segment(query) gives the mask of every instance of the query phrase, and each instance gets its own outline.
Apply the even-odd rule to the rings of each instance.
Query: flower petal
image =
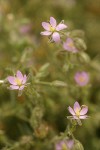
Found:
[[[73,109],[69,106],[68,108],[69,112],[73,115],[75,115],[75,113]]]
[[[78,52],[78,51],[74,45],[74,43],[72,39],[71,38],[67,38],[67,39],[63,44],[63,48],[68,51],[70,51],[74,53]]]
[[[19,89],[19,90],[23,90],[25,86],[23,84]]]
[[[42,25],[45,30],[50,31],[50,24],[46,22],[42,22]]]
[[[61,42],[60,41],[60,36],[58,32],[54,32],[52,36],[52,39],[57,43]]]
[[[77,84],[81,86],[86,86],[84,85],[88,84],[89,80],[89,76],[88,73],[83,71],[84,72],[77,72],[74,77],[75,80]]]
[[[55,18],[51,17],[50,18],[50,23],[53,28],[55,28],[57,23],[56,22]]]
[[[23,74],[18,70],[16,74],[16,77],[21,80],[23,80]]]
[[[81,110],[81,108],[78,102],[76,101],[74,104],[74,111],[76,112],[80,110]]]
[[[59,31],[64,29],[68,27],[64,24],[61,23],[57,25],[56,30]]]
[[[52,34],[52,32],[48,31],[44,31],[39,34],[44,35],[48,36]]]
[[[12,90],[17,89],[19,89],[19,86],[14,85],[10,85],[10,87]]]
[[[27,79],[27,76],[25,74],[23,78],[22,84],[25,84]]]
[[[12,76],[8,76],[10,77],[7,77],[8,81],[13,85],[17,85],[16,80],[15,82],[16,78]]]
[[[72,140],[67,140],[66,143],[67,141],[67,145],[69,149],[73,149],[72,148],[74,144],[74,140],[70,139]]]
[[[83,104],[81,111],[80,110],[80,115],[85,115],[88,111],[88,107],[84,105]]]
[[[78,117],[81,119],[87,119],[88,116],[86,115]]]

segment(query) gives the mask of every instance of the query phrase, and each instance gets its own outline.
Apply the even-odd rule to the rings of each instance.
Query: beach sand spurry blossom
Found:
[[[50,21],[48,22],[42,22],[42,25],[45,30],[46,31],[41,32],[41,35],[50,36],[51,36],[51,38],[54,42],[59,43],[60,41],[60,35],[59,31],[60,31],[67,28],[67,27],[68,26],[63,23],[62,22],[57,25],[57,22],[55,18],[54,17],[50,17]]]

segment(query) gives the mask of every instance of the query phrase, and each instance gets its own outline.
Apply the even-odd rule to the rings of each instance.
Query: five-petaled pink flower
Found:
[[[66,42],[63,43],[63,48],[68,51],[71,52],[75,53],[78,52],[77,48],[75,47],[73,39],[69,38],[68,39],[67,37]]]
[[[26,84],[27,78],[27,76],[22,74],[20,71],[17,71],[16,75],[14,76],[8,76],[7,78],[10,84],[11,84],[10,87],[11,90],[21,90],[19,91],[23,90]]]
[[[74,77],[74,78],[76,82],[79,86],[83,86],[87,85],[89,81],[89,77],[88,73],[83,71],[84,72],[77,72]]]
[[[47,22],[42,22],[42,25],[45,30],[46,31],[41,32],[41,35],[50,36],[51,35],[53,41],[58,42],[60,42],[60,36],[59,31],[60,31],[68,27],[64,24],[63,23],[59,23],[57,26],[57,23],[55,19],[56,18],[50,17],[50,19],[49,23]]]
[[[72,116],[72,119],[85,119],[89,116],[86,115],[88,111],[88,106],[84,105],[80,106],[80,105],[77,101],[74,103],[74,107],[73,108],[69,106],[68,109]]]
[[[57,143],[56,142],[55,149],[58,150],[71,150],[72,149],[74,144],[74,140],[72,139],[68,139],[70,140],[62,140]]]

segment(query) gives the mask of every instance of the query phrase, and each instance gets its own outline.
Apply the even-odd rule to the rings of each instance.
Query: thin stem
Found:
[[[54,83],[40,81],[36,81],[33,83],[43,85],[47,85],[52,86],[53,84]]]

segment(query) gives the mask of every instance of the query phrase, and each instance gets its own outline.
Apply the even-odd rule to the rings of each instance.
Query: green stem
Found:
[[[53,83],[40,81],[36,81],[34,82],[35,84],[46,85],[53,86]]]

